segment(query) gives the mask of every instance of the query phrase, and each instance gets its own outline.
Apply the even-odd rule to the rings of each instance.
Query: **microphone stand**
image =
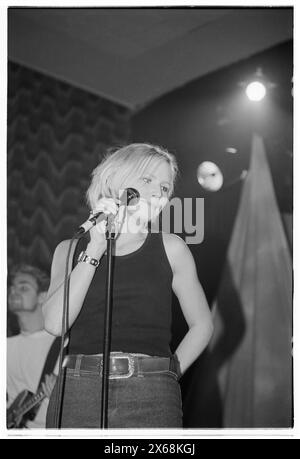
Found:
[[[106,301],[104,319],[104,331],[103,354],[102,381],[102,393],[101,416],[101,428],[104,429],[108,428],[108,402],[109,380],[109,372],[111,337],[112,311],[112,260],[113,241],[115,240],[116,234],[114,219],[114,215],[108,215],[106,232],[107,248],[107,261],[106,284]]]

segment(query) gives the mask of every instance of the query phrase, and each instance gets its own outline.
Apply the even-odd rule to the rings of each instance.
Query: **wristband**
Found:
[[[79,255],[78,259],[78,263],[80,262],[84,262],[90,264],[96,268],[100,265],[100,260],[98,260],[87,255],[88,254],[84,251],[82,251]]]

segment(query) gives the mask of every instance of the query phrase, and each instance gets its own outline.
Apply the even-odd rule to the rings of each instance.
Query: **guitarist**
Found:
[[[7,407],[9,408],[22,391],[29,391],[34,394],[42,389],[45,397],[28,418],[24,418],[19,427],[34,428],[44,428],[48,403],[48,398],[54,385],[56,377],[52,374],[45,375],[40,385],[40,381],[49,351],[54,341],[55,337],[44,330],[44,321],[41,307],[45,298],[49,283],[49,278],[47,274],[38,268],[30,265],[18,265],[12,270],[10,278],[11,282],[8,297],[8,308],[17,318],[20,330],[19,334],[7,338]],[[21,403],[23,399],[22,394],[19,398]]]

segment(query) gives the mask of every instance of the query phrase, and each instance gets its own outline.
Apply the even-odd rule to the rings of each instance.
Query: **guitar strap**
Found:
[[[47,355],[47,356],[41,375],[38,387],[39,389],[43,381],[46,374],[51,374],[53,371],[57,360],[59,355],[60,345],[60,337],[56,337],[51,346]]]

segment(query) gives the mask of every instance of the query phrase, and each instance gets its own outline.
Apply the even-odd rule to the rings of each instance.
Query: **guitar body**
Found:
[[[27,420],[32,420],[35,416],[36,410],[32,408],[30,410],[26,410],[26,413],[22,408],[34,397],[33,393],[27,390],[24,390],[17,396],[11,405],[7,410],[7,429],[17,428],[21,429],[26,427]]]

